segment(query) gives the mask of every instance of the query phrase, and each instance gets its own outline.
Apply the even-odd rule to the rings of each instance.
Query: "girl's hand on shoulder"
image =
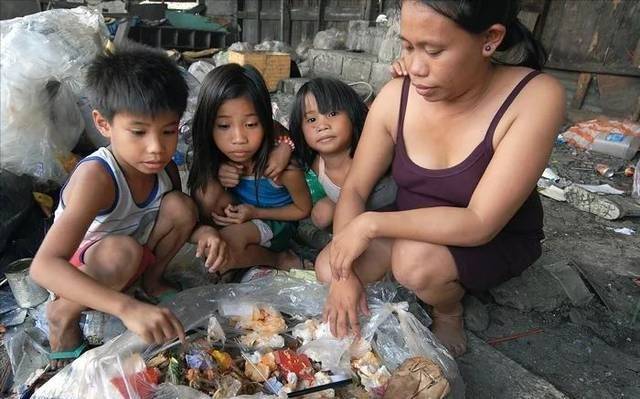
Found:
[[[335,234],[331,243],[330,252],[330,262],[333,278],[336,280],[344,280],[352,277],[353,271],[352,272],[353,263],[367,248],[373,238],[369,231],[370,224],[367,219],[369,213],[365,213],[356,217],[343,228],[339,233]]]
[[[239,164],[231,162],[225,162],[220,165],[218,172],[218,179],[223,187],[228,188],[232,188],[238,185],[241,175],[243,171],[243,166]]]
[[[396,78],[401,77],[409,75],[408,74],[404,59],[400,57],[391,64],[390,69],[390,73],[391,71],[392,78]]]
[[[227,244],[221,237],[217,230],[210,226],[201,226],[202,231],[201,231],[198,237],[196,254],[196,258],[205,257],[205,266],[210,273],[214,272],[227,263],[228,259],[228,255]]]
[[[277,182],[280,177],[282,173],[287,167],[290,161],[292,152],[290,147],[285,143],[281,143],[271,151],[269,155],[265,171],[264,176],[273,180]]]

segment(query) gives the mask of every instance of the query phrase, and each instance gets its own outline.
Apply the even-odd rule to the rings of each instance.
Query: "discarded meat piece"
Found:
[[[263,334],[267,333],[274,334],[278,334],[284,332],[287,328],[285,321],[280,313],[271,307],[265,306],[260,306],[254,310],[251,317],[232,318],[236,323],[236,328],[254,331]]]
[[[383,366],[377,356],[372,352],[367,352],[364,356],[359,359],[352,360],[351,364],[359,377],[361,383],[367,391],[377,397],[382,395],[391,375],[385,366]]]
[[[275,361],[281,373],[286,375],[290,372],[295,373],[298,378],[307,382],[310,386],[314,383],[313,369],[310,360],[306,355],[297,353],[289,349],[279,350],[274,352],[275,357]]]
[[[160,373],[157,368],[146,368],[146,369],[126,377],[127,381],[126,382],[122,375],[111,379],[111,383],[116,387],[124,399],[128,399],[130,398],[127,387],[133,388],[133,391],[137,393],[141,399],[152,399],[155,389],[155,385],[159,383]]]
[[[200,387],[200,382],[201,378],[199,370],[195,368],[192,368],[188,369],[185,377],[188,383],[188,386],[195,389],[199,389]]]
[[[264,382],[267,380],[270,373],[267,365],[260,363],[255,364],[249,361],[245,362],[245,376],[249,378],[252,382]]]
[[[450,384],[443,374],[441,368],[431,360],[424,357],[413,357],[405,361],[392,375],[384,395],[382,399],[394,399],[398,398],[417,399],[444,399],[450,390]]]

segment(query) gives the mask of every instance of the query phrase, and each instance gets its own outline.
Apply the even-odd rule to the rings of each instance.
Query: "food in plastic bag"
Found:
[[[296,350],[294,344],[288,349],[272,351],[266,349],[251,353],[244,353],[238,341],[238,332],[228,320],[219,319],[227,337],[226,348],[212,348],[205,337],[207,324],[213,308],[219,308],[219,318],[223,312],[241,314],[253,318],[255,309],[264,308],[265,303],[274,310],[285,315],[284,321],[298,318],[303,324],[305,320],[319,317],[328,288],[314,281],[298,279],[288,274],[279,274],[242,284],[226,284],[199,287],[179,293],[167,306],[180,318],[186,330],[200,337],[196,340],[188,338],[187,345],[175,347],[164,355],[168,358],[175,356],[179,366],[184,367],[184,375],[177,377],[174,385],[186,385],[191,381],[211,396],[225,375],[235,379],[242,385],[237,395],[249,395],[273,390],[265,386],[266,382],[275,377],[282,387],[272,386],[281,394],[317,385],[327,380],[340,381],[341,377],[324,365],[316,363],[302,353],[304,345]],[[323,347],[335,358],[340,358],[340,366],[346,358],[348,368],[363,376],[373,395],[381,396],[391,372],[408,358],[420,356],[430,359],[438,366],[451,386],[451,398],[464,398],[464,388],[454,361],[426,327],[431,322],[423,309],[418,306],[409,314],[409,303],[395,301],[412,301],[412,296],[396,285],[387,283],[377,283],[368,288],[369,307],[372,313],[370,318],[362,318],[362,339],[370,345],[347,338],[338,351],[336,345]],[[145,348],[132,333],[128,332],[99,348],[87,352],[37,391],[34,397],[38,399],[58,397],[63,398],[109,398],[111,393],[104,387],[105,376],[113,377],[114,367],[131,353],[142,352]],[[216,362],[217,369],[187,369],[183,354],[194,348],[206,350]],[[218,350],[227,353],[234,361],[225,360],[230,367],[223,372],[220,359],[227,357],[213,354]],[[168,366],[160,360],[159,370],[166,374],[164,382],[168,381]],[[320,345],[325,340],[336,339],[328,337],[306,343]],[[351,368],[351,359],[361,369]],[[327,357],[323,362],[332,363]]]
[[[415,357],[406,360],[393,374],[382,399],[408,398],[417,399],[444,399],[451,389],[449,383],[442,373],[440,367],[429,359],[422,357]]]
[[[249,348],[255,349],[262,348],[280,348],[284,347],[285,343],[284,339],[281,335],[275,334],[267,334],[259,333],[254,331],[248,334],[244,335],[240,337],[240,343],[245,346]]]
[[[0,129],[2,136],[0,143],[0,167],[21,174],[27,174],[43,181],[52,181],[62,184],[68,175],[65,165],[84,128],[84,122],[77,104],[84,87],[84,72],[86,67],[96,55],[102,51],[109,35],[101,14],[82,7],[68,10],[56,9],[6,21],[0,21],[0,63]]]
[[[255,307],[252,311],[250,316],[234,317],[230,318],[235,322],[235,328],[249,330],[262,334],[278,334],[284,332],[287,328],[286,324],[281,314],[271,306],[261,305]]]
[[[220,324],[215,316],[210,316],[207,329],[207,337],[210,343],[214,343],[219,342],[224,345],[226,338],[226,336]]]

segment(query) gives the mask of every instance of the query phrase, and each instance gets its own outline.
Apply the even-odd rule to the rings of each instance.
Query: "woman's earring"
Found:
[[[486,45],[485,47],[485,51],[491,51],[492,47],[490,45]]]

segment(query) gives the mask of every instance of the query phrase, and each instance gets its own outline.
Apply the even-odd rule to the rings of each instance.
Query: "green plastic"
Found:
[[[308,169],[305,173],[305,179],[311,194],[312,202],[314,205],[320,200],[327,196],[315,173],[312,169]]]
[[[223,32],[227,33],[227,29],[221,25],[214,22],[205,17],[186,12],[167,10],[164,15],[169,21],[172,26],[177,28],[204,31],[219,32]]]
[[[79,357],[87,348],[87,343],[83,341],[79,346],[72,350],[68,351],[51,352],[49,355],[49,360],[60,360],[75,359]]]

